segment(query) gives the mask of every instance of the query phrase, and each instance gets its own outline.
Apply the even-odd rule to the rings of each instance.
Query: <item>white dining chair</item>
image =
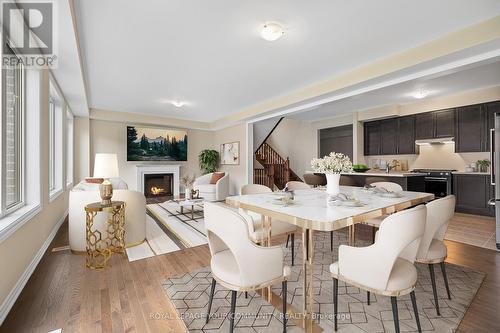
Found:
[[[262,228],[262,222],[261,224],[262,215],[248,210],[240,209],[240,212],[244,217],[248,223],[248,228],[251,240],[260,244],[267,236],[267,230]],[[294,265],[295,251],[294,244],[295,246],[295,233],[298,229],[298,227],[292,224],[285,222],[273,219],[271,223],[271,234],[272,238],[276,238],[273,236],[287,236],[286,244],[288,248],[289,239],[291,242],[291,254],[292,266]],[[266,186],[258,184],[249,184],[242,186],[240,193],[243,195],[272,193],[272,190]]]
[[[311,186],[301,181],[290,181],[286,183],[285,188],[289,190],[290,191],[302,190],[306,190],[311,189]]]
[[[207,324],[210,318],[210,314],[216,283],[232,291],[231,296],[231,307],[228,316],[230,321],[229,332],[233,332],[237,292],[243,292],[259,290],[280,282],[282,283],[283,315],[283,332],[286,332],[287,285],[287,279],[290,275],[290,267],[284,265],[284,255],[280,246],[264,247],[259,246],[250,240],[246,221],[235,209],[222,203],[205,202],[204,208],[205,224],[211,256],[210,264],[212,275],[212,279],[206,320]]]
[[[443,241],[449,222],[454,215],[455,205],[456,199],[454,195],[449,195],[443,198],[437,199],[426,204],[427,210],[427,216],[424,233],[417,253],[416,262],[428,265],[431,279],[436,310],[438,317],[440,314],[434,269],[434,264],[440,264],[443,277],[448,298],[451,300],[451,296],[444,262],[447,256],[447,248]]]
[[[339,260],[330,266],[333,282],[334,325],[337,331],[338,297],[338,280],[344,281],[345,283],[367,291],[367,301],[370,306],[370,292],[384,296],[390,296],[395,327],[395,331],[399,333],[399,318],[397,304],[397,297],[410,294],[418,330],[421,331],[416,300],[414,291],[417,279],[417,272],[414,263],[426,223],[426,208],[423,204],[416,207],[401,211],[386,217],[380,226],[375,243],[366,247],[353,247],[342,244],[339,248],[338,256]]]
[[[369,184],[372,186],[385,189],[385,190],[398,193],[403,191],[403,190],[402,186],[396,183],[392,182],[376,182]],[[372,242],[376,241],[375,240],[375,235],[376,229],[378,229],[383,220],[389,215],[382,215],[382,216],[370,219],[363,222],[363,224],[368,225],[372,227]]]

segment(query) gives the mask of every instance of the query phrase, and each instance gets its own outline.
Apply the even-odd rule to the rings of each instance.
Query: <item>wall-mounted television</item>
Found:
[[[187,146],[188,144],[187,131],[183,130],[133,126],[127,126],[127,161],[187,161]]]

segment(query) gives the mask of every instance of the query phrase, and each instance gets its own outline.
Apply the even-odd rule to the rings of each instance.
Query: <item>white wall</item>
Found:
[[[181,165],[181,176],[185,174],[193,174],[197,176],[201,175],[198,162],[198,155],[201,150],[206,149],[211,149],[214,135],[214,132],[199,130],[187,129],[188,137],[188,160],[176,162],[127,162],[126,151],[127,153],[126,143],[126,126],[132,124],[128,123],[123,123],[90,119],[90,166],[91,164],[90,172],[87,176],[93,173],[93,164],[95,153],[116,153],[118,158],[120,177],[124,179],[130,189],[136,190],[137,182],[136,165],[142,165],[147,164],[151,165],[170,164]],[[154,126],[153,124],[148,126]]]
[[[246,124],[240,124],[220,130],[214,132],[213,143],[213,149],[214,149],[220,152],[220,145],[224,143],[234,142],[236,141],[240,142],[240,165],[220,165],[220,171],[228,173],[230,180],[230,194],[234,195],[239,194],[241,186],[247,184],[247,145]]]
[[[90,166],[90,122],[89,118],[83,117],[74,117],[74,133],[75,137],[74,142],[74,176],[75,184],[79,182],[89,175],[91,171]]]

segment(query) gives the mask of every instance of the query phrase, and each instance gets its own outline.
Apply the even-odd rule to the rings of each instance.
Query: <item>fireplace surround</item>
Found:
[[[180,188],[179,190],[180,182],[179,184],[180,166],[178,165],[137,165],[137,183],[136,190],[144,193],[147,197],[147,193],[145,191],[146,175],[150,176],[154,175],[158,176],[155,178],[163,177],[163,175],[170,175],[171,189],[171,195],[178,197],[180,193]]]

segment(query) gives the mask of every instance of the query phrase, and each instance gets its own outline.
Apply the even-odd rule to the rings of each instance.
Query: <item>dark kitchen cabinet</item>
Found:
[[[495,101],[497,102],[486,103],[484,106],[485,117],[487,122],[486,127],[486,142],[484,151],[490,151],[490,145],[491,133],[490,131],[495,128],[495,122],[494,117],[495,113],[500,113],[500,101]]]
[[[486,120],[484,112],[484,108],[481,104],[468,106],[458,108],[456,112],[456,138],[455,152],[477,152],[486,151],[487,142],[486,125]]]
[[[380,123],[379,121],[369,122],[364,124],[364,155],[380,155],[381,151],[380,146],[381,140],[381,136]]]
[[[435,122],[434,137],[437,138],[449,137],[453,137],[455,133],[455,111],[453,108],[448,110],[442,110],[433,112],[435,118]]]
[[[417,140],[424,139],[429,139],[434,138],[434,117],[433,113],[427,112],[429,113],[423,113],[415,115],[415,137]]]
[[[455,210],[456,212],[481,215],[490,216],[494,216],[495,214],[494,209],[488,205],[488,201],[492,196],[494,192],[490,182],[490,175],[464,174],[453,174],[453,192],[456,197],[456,205]]]
[[[415,116],[407,116],[398,118],[398,126],[397,149],[397,154],[415,154]]]
[[[380,123],[380,155],[392,155],[397,154],[397,142],[398,130],[397,121],[396,117],[391,119],[381,120]]]

